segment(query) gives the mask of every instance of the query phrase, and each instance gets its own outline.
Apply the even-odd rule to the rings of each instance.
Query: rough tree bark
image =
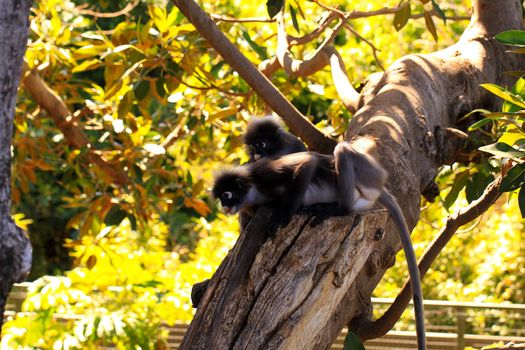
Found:
[[[182,344],[181,349],[327,349],[345,325],[349,324],[364,340],[380,335],[370,328],[370,296],[386,270],[394,264],[397,251],[401,248],[397,234],[391,222],[383,224],[382,218],[376,211],[359,216],[360,223],[356,224],[357,217],[327,219],[319,226],[311,229],[308,223],[313,219],[308,216],[296,216],[292,222],[264,244],[264,232],[268,213],[259,211],[254,220],[242,233],[235,246],[213,277]],[[498,101],[480,88],[478,84],[490,82],[508,86],[511,82],[501,73],[516,70],[522,62],[519,56],[509,55],[492,37],[503,30],[522,29],[521,3],[517,0],[474,0],[471,23],[456,45],[432,54],[406,56],[395,62],[386,72],[369,80],[362,91],[358,110],[349,126],[345,137],[355,148],[373,154],[389,173],[388,187],[401,204],[409,227],[413,228],[418,221],[421,194],[435,193],[437,188],[434,181],[439,166],[453,162],[460,143],[455,132],[448,128],[457,128],[459,117],[475,108],[496,109]],[[382,239],[374,241],[374,231],[377,240],[383,227],[386,233]]]
[[[16,226],[11,217],[10,209],[11,197],[10,183],[11,179],[11,145],[16,96],[21,73],[21,68],[26,46],[29,24],[29,10],[32,2],[24,0],[0,0],[0,62],[3,62],[0,66],[0,315],[3,315],[7,296],[13,284],[26,276],[31,266],[31,246],[28,238],[22,230]],[[0,331],[3,321],[3,316],[0,320]]]

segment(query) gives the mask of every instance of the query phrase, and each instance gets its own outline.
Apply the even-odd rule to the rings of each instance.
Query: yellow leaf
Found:
[[[166,20],[166,13],[165,9],[157,7],[150,5],[148,8],[150,16],[152,19],[155,25],[160,32],[163,33],[168,30],[168,24]]]
[[[73,68],[72,71],[73,73],[85,71],[95,69],[101,66],[101,61],[97,59],[91,59],[93,60],[88,60]]]
[[[507,144],[508,145],[512,146],[513,145],[519,140],[525,139],[525,134],[520,131],[515,125],[511,125],[509,126],[508,126],[506,131],[498,140],[498,142],[502,142]]]
[[[215,121],[215,120],[219,119],[219,120],[226,117],[231,116],[236,114],[238,110],[236,107],[231,107],[229,108],[223,109],[215,113],[210,116],[208,121],[211,122]]]
[[[84,58],[96,56],[106,51],[107,47],[106,45],[87,45],[77,49],[74,53],[74,55],[76,59],[84,59]]]

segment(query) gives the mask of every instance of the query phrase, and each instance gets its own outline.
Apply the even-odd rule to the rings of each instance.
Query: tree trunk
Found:
[[[371,310],[370,296],[386,270],[394,264],[396,254],[401,247],[394,225],[378,212],[373,211],[360,217],[362,221],[355,223],[356,218],[330,218],[314,229],[309,226],[312,217],[295,216],[289,226],[279,231],[274,238],[263,244],[267,213],[258,212],[254,220],[241,234],[235,246],[213,277],[180,349],[328,349],[343,327],[352,321],[353,330],[359,334],[363,332],[361,319],[368,319]],[[456,133],[449,127],[459,127],[458,119],[474,108],[496,109],[497,100],[478,86],[483,83],[509,84],[502,72],[518,69],[522,57],[505,53],[505,48],[493,39],[494,35],[505,30],[522,28],[521,5],[518,0],[474,0],[471,23],[457,44],[445,50],[426,55],[409,55],[398,60],[385,72],[369,80],[362,92],[358,111],[350,123],[345,137],[357,149],[373,155],[389,173],[388,188],[400,203],[409,227],[413,228],[418,221],[421,194],[436,193],[437,187],[434,181],[439,166],[453,162],[460,143]],[[381,228],[385,228],[384,239],[374,240]]]
[[[0,62],[3,62],[0,66],[0,314],[3,315],[8,294],[13,284],[26,276],[31,266],[31,246],[28,238],[22,230],[16,226],[11,217],[10,209],[11,197],[11,145],[16,96],[21,73],[21,68],[26,46],[29,24],[29,11],[32,1],[20,0],[0,0]],[[0,330],[3,320],[3,316],[0,322]]]

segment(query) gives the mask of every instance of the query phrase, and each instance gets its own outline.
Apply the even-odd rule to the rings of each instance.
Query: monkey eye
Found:
[[[230,191],[225,191],[227,192],[224,192],[222,196],[224,199],[228,199],[228,200],[232,198],[233,195],[232,194]]]

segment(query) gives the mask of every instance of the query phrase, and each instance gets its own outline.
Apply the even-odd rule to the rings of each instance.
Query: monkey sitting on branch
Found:
[[[270,230],[286,225],[301,206],[308,206],[321,203],[337,203],[347,214],[369,210],[378,202],[388,210],[397,228],[406,257],[410,276],[415,312],[418,349],[426,349],[423,301],[419,271],[407,224],[396,200],[385,188],[387,173],[370,155],[355,151],[346,141],[337,145],[332,156],[309,152],[295,153],[276,158],[265,157],[247,165],[234,168],[217,176],[213,189],[213,196],[219,200],[226,213],[232,213],[252,211],[261,206],[270,206],[273,210],[270,225]]]
[[[308,151],[303,142],[297,137],[284,129],[282,122],[279,118],[270,115],[260,118],[252,118],[248,123],[247,130],[244,136],[244,140],[250,158],[249,163],[256,161],[264,157],[271,157],[273,158],[289,154]]]

